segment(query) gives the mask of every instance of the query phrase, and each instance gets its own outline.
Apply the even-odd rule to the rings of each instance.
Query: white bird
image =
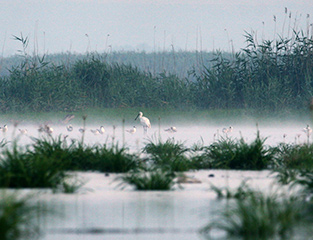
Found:
[[[45,132],[49,134],[52,134],[54,130],[53,128],[47,125],[45,125],[44,128]]]
[[[100,134],[100,130],[98,129],[94,129],[96,130],[91,129],[90,131],[94,134],[96,135]]]
[[[133,126],[133,128],[128,130],[125,130],[128,132],[132,134],[136,133],[136,126]]]
[[[23,134],[27,134],[28,133],[27,129],[19,129],[20,133]]]
[[[164,130],[165,131],[172,133],[177,132],[177,131],[176,127],[173,126],[169,128]]]
[[[151,128],[151,124],[149,119],[146,117],[144,117],[142,112],[139,112],[136,118],[135,119],[136,121],[138,117],[139,117],[141,125],[143,126],[144,132],[145,133],[147,132],[147,128]]]
[[[304,132],[308,135],[310,135],[312,132],[312,130],[308,124],[306,128],[303,128],[303,132]]]
[[[303,128],[303,131],[306,133],[307,137],[307,142],[309,145],[310,134],[311,136],[312,130],[308,124],[306,128]]]
[[[105,129],[102,125],[99,130],[100,134],[104,134],[105,133]]]
[[[8,126],[6,125],[2,126],[4,127],[0,127],[0,131],[5,132],[9,131],[8,130]]]
[[[233,128],[231,125],[229,128],[224,128],[223,127],[222,132],[226,134],[230,132],[232,132]]]
[[[66,127],[67,129],[67,131],[71,132],[73,130],[73,126],[71,124]]]

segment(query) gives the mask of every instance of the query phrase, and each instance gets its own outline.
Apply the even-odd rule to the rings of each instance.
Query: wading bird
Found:
[[[20,133],[23,134],[27,134],[28,133],[27,129],[19,129]]]
[[[312,132],[312,130],[308,124],[306,128],[303,128],[303,132],[305,132],[307,136],[307,142],[309,145],[309,139]]]
[[[165,131],[172,133],[178,132],[177,131],[176,127],[173,126],[169,128],[164,130]]]
[[[233,128],[231,125],[229,128],[224,128],[223,127],[222,132],[226,134],[230,132],[232,132]]]
[[[48,134],[52,134],[54,130],[53,128],[47,125],[44,126],[44,131]]]
[[[0,131],[5,132],[9,131],[8,130],[8,126],[6,125],[2,126],[4,127],[0,127]]]
[[[66,130],[70,132],[73,131],[73,126],[71,124],[66,127],[68,129]]]
[[[138,117],[139,117],[141,125],[143,126],[144,132],[145,133],[147,132],[147,128],[151,128],[151,124],[149,119],[146,117],[144,117],[142,112],[139,112],[136,118],[135,119],[136,121]]]
[[[95,135],[96,135],[100,134],[100,130],[98,129],[94,129],[96,130],[91,129],[90,131]]]
[[[132,134],[136,133],[136,126],[133,126],[133,128],[128,130],[125,130],[128,132]]]
[[[308,124],[307,127],[303,128],[303,132],[304,132],[308,135],[310,135],[312,132],[312,130]]]
[[[105,129],[102,125],[99,130],[100,134],[104,134],[105,133]]]

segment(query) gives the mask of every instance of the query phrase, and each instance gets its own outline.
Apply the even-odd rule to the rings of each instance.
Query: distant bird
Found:
[[[151,124],[149,119],[146,117],[144,117],[142,112],[139,112],[136,118],[135,119],[136,121],[138,117],[139,117],[141,125],[143,126],[144,132],[145,133],[147,132],[147,128],[151,128]]]
[[[23,134],[27,134],[28,133],[27,129],[19,129],[20,133]]]
[[[132,126],[134,127],[128,130],[125,130],[128,132],[132,134],[136,133],[136,126]]]
[[[61,122],[65,124],[66,124],[71,120],[76,117],[74,116],[76,115],[70,114],[69,114],[65,116]]]
[[[308,124],[306,128],[303,128],[303,132],[305,132],[307,136],[307,142],[309,145],[309,139],[312,132],[312,130]]]
[[[97,135],[100,134],[100,130],[98,129],[94,130],[92,129],[90,130],[93,134]]]
[[[99,134],[104,134],[105,132],[105,128],[102,126],[100,126],[99,132],[101,133]]]
[[[53,128],[47,125],[44,126],[44,131],[48,134],[52,134],[54,130]]]
[[[231,126],[228,128],[224,128],[223,127],[222,132],[226,134],[233,131],[233,127]]]
[[[68,129],[66,130],[70,132],[73,131],[73,126],[71,124],[66,127]]]
[[[177,131],[176,127],[173,126],[169,128],[164,130],[165,131],[172,133],[178,132]]]
[[[4,127],[0,127],[0,131],[5,132],[9,131],[8,130],[8,126],[6,125],[2,126]]]
[[[310,135],[312,132],[312,130],[308,124],[307,127],[303,128],[303,132],[304,132],[308,135]]]

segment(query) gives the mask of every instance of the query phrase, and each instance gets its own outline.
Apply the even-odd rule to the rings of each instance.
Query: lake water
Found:
[[[38,198],[53,210],[54,214],[49,214],[41,220],[40,224],[43,230],[42,240],[54,240],[58,239],[75,240],[125,239],[130,240],[158,239],[167,240],[177,239],[184,240],[203,239],[198,231],[214,218],[214,212],[225,207],[225,202],[216,199],[215,193],[210,190],[210,185],[236,187],[245,179],[249,179],[249,186],[266,191],[272,189],[274,180],[269,171],[238,171],[203,170],[186,173],[191,177],[201,180],[201,184],[182,184],[183,189],[176,186],[174,190],[166,192],[154,191],[135,191],[130,187],[123,189],[119,188],[116,173],[106,177],[103,173],[82,172],[76,173],[78,178],[87,183],[76,194],[53,194],[49,191],[41,191]],[[91,145],[118,142],[121,147],[124,143],[131,152],[139,152],[145,144],[152,139],[156,139],[160,136],[163,141],[169,138],[173,138],[177,141],[181,141],[188,147],[196,143],[210,144],[222,137],[238,138],[243,137],[247,142],[254,141],[258,128],[261,136],[267,138],[265,143],[272,146],[282,142],[289,143],[304,143],[308,140],[306,135],[302,130],[308,123],[299,121],[297,122],[280,122],[268,124],[259,124],[257,128],[256,123],[236,123],[232,125],[233,131],[225,135],[221,129],[230,126],[223,123],[205,124],[201,125],[183,124],[176,125],[177,132],[169,133],[163,130],[171,126],[154,124],[145,136],[141,126],[137,122],[137,133],[131,134],[124,130],[132,128],[132,124],[126,124],[124,128],[120,123],[114,129],[112,125],[104,125],[106,132],[102,134],[94,135],[90,130],[99,128],[101,124],[87,125],[84,139],[85,143]],[[0,134],[9,141],[14,135],[19,137],[18,143],[22,146],[32,143],[31,137],[38,137],[43,135],[38,132],[38,125],[23,123],[14,130],[13,126],[9,125],[9,131]],[[73,131],[68,132],[65,125],[55,124],[49,124],[54,130],[51,136],[68,135],[67,142],[71,139],[81,139],[82,135],[78,130],[82,125],[73,124]],[[18,129],[27,129],[28,134],[20,134]],[[225,239],[221,232],[215,233]],[[209,174],[214,174],[213,178],[208,177]]]
[[[238,187],[243,180],[248,180],[250,186],[256,189],[267,191],[272,184],[273,180],[268,171],[228,171],[216,170],[206,171],[187,172],[187,176],[201,180],[200,184],[183,184],[172,191],[135,191],[130,187],[123,190],[118,186],[117,175],[113,174],[107,177],[100,173],[76,173],[80,178],[85,180],[86,184],[75,194],[55,194],[47,193],[41,194],[40,199],[48,204],[57,214],[47,217],[42,224],[44,231],[43,240],[67,239],[71,240],[108,239],[161,239],[165,240],[176,239],[202,239],[198,231],[214,218],[215,211],[225,206],[225,201],[217,200],[214,192],[210,191],[210,184],[220,186]],[[214,177],[207,176],[214,173]]]

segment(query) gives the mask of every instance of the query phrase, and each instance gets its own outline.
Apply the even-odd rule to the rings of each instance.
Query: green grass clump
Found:
[[[244,181],[235,189],[231,189],[228,187],[224,187],[220,188],[216,186],[212,185],[211,186],[211,190],[215,192],[216,193],[218,198],[220,199],[224,198],[229,199],[235,198],[233,199],[244,199],[254,194],[254,191],[248,186],[246,181]]]
[[[31,239],[37,239],[39,236],[39,226],[35,225],[34,220],[38,215],[38,207],[30,204],[29,197],[20,198],[13,194],[8,194],[2,193],[0,197],[0,240],[8,240]]]
[[[172,171],[185,171],[189,170],[193,168],[191,160],[187,159],[186,153],[190,150],[185,147],[183,143],[177,142],[173,139],[168,139],[164,142],[158,139],[155,143],[151,140],[143,149],[143,152],[147,153],[152,161],[154,165]]]
[[[281,197],[277,195],[272,195],[266,196],[259,192],[254,192],[253,194],[249,194],[245,199],[239,199],[235,200],[234,204],[231,204],[220,213],[220,219],[211,223],[203,229],[203,233],[207,236],[209,236],[211,230],[218,229],[226,232],[229,236],[252,240],[253,239],[275,239],[278,237],[281,239],[291,239],[294,230],[301,219],[302,209],[296,198],[288,197]]]
[[[171,190],[174,184],[174,180],[175,176],[172,172],[166,171],[164,171],[160,169],[155,169],[157,170],[153,170],[145,172],[144,171],[136,172],[129,173],[121,177],[121,180],[125,183],[135,186],[136,190],[161,190],[159,191]]]
[[[24,151],[18,149],[16,145],[11,149],[5,149],[2,154],[0,161],[0,187],[19,188],[55,188],[63,181],[66,176],[64,165],[61,158],[54,157],[50,157],[46,155],[39,154],[30,150]],[[52,151],[51,154],[57,154]]]
[[[33,152],[35,155],[46,156],[46,157],[60,160],[63,164],[65,170],[95,171],[108,172],[126,172],[139,166],[139,161],[136,155],[127,154],[127,149],[123,147],[121,148],[116,144],[109,147],[106,144],[102,145],[97,145],[91,146],[85,145],[79,141],[72,141],[68,146],[60,137],[56,139],[37,139],[33,147]]]
[[[296,145],[286,144],[280,144],[277,148],[276,159],[277,165],[280,167],[298,169],[313,169],[313,145],[311,144]]]
[[[228,138],[222,139],[214,143],[207,147],[204,154],[211,163],[212,168],[223,169],[230,169],[253,170],[260,170],[268,168],[272,161],[274,156],[274,152],[270,148],[266,148],[264,143],[266,139],[261,139],[258,131],[257,136],[253,142],[249,144],[245,142],[243,138],[239,140],[235,140]]]

